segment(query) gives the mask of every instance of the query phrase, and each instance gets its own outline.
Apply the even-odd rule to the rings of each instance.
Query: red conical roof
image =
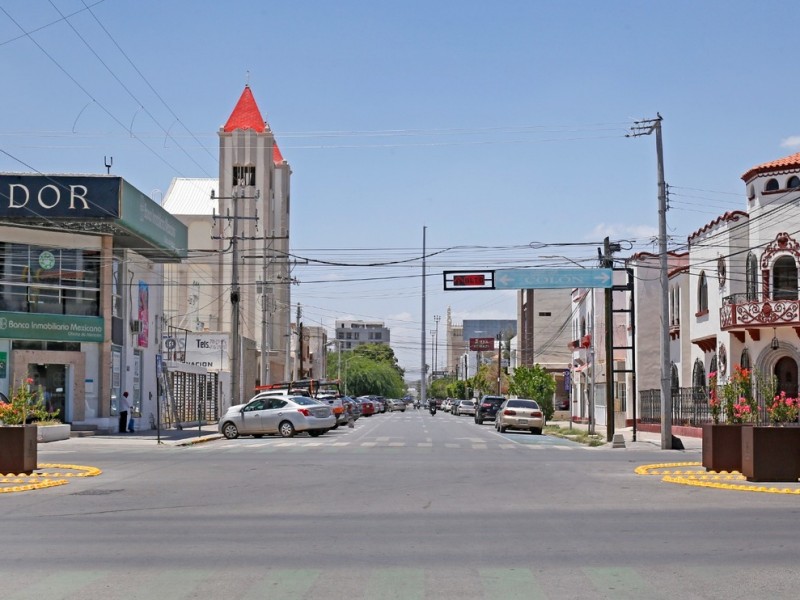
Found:
[[[230,132],[237,129],[251,129],[260,133],[265,131],[265,123],[248,84],[246,85],[232,113],[223,128],[225,132]]]
[[[273,149],[273,159],[274,163],[278,164],[284,162],[284,159],[277,144],[277,142],[274,142]]]
[[[800,167],[800,153],[796,153],[789,156],[773,161],[761,164],[752,168],[742,175],[741,179],[748,182],[752,177],[766,173]]]

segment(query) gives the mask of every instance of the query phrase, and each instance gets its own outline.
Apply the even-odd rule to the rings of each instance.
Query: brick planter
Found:
[[[737,424],[703,424],[702,429],[702,466],[709,471],[722,472],[742,471],[742,433],[743,425]]]
[[[800,477],[800,427],[794,426],[787,427],[747,427],[742,430],[742,473],[748,481],[765,482],[796,482]]]
[[[30,474],[37,468],[38,453],[37,440],[37,425],[10,425],[8,426],[0,426],[0,474],[19,474],[23,473]]]

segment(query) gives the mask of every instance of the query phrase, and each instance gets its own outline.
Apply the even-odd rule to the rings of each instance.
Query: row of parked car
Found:
[[[276,434],[286,437],[292,437],[297,433],[306,432],[311,436],[316,437],[362,417],[369,417],[375,414],[397,411],[405,411],[407,402],[401,399],[386,399],[380,396],[368,396],[356,397],[329,395],[312,398],[306,394],[284,390],[268,390],[258,394],[246,403],[231,406],[219,420],[219,432],[229,439],[234,439],[242,435],[250,435],[259,438],[265,435]]]
[[[481,425],[486,421],[492,421],[497,431],[502,433],[508,430],[527,430],[534,434],[541,435],[545,422],[543,411],[536,401],[528,399],[514,398],[510,399],[497,395],[484,395],[480,400],[474,399],[445,399],[437,402],[442,410],[458,416],[473,416],[475,423]]]

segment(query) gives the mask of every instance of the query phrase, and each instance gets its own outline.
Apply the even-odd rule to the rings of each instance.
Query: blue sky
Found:
[[[419,369],[421,294],[420,263],[422,228],[427,227],[428,251],[448,250],[429,259],[426,333],[452,307],[454,318],[515,318],[513,292],[443,292],[441,270],[571,265],[561,255],[595,267],[596,248],[607,234],[632,250],[652,250],[657,224],[655,139],[624,137],[635,120],[663,115],[666,182],[671,186],[669,230],[674,245],[685,244],[687,235],[725,211],[745,208],[741,173],[753,166],[800,150],[795,25],[800,19],[800,4],[793,1],[494,1],[246,1],[0,0],[0,73],[3,82],[0,169],[6,171],[105,173],[104,157],[114,157],[112,171],[158,199],[174,177],[217,176],[217,129],[226,121],[247,80],[292,169],[292,247],[296,255],[355,266],[297,266],[293,301],[303,303],[306,324],[332,327],[336,318],[379,319],[392,329],[393,347],[410,374]]]

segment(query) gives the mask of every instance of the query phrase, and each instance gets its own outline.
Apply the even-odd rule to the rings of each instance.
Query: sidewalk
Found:
[[[71,439],[82,439],[107,440],[112,439],[147,442],[154,444],[160,443],[176,446],[184,446],[219,439],[223,437],[218,431],[218,427],[216,423],[188,426],[181,429],[173,428],[157,430],[156,429],[140,431],[138,430],[131,433],[96,433],[92,435],[78,436],[73,435]]]
[[[632,427],[627,427],[623,428],[615,428],[615,434],[622,434],[626,448],[640,448],[661,449],[661,432],[648,432],[642,431],[637,428],[636,435],[636,441],[634,442],[633,437],[634,433]],[[679,436],[672,434],[676,437],[680,439],[685,451],[694,451],[698,452],[702,451],[702,438],[687,436]],[[582,423],[571,423],[568,421],[551,421],[547,424],[557,425],[563,429],[573,428],[588,431],[588,424]],[[605,426],[595,425],[595,432],[605,438],[607,431]]]

